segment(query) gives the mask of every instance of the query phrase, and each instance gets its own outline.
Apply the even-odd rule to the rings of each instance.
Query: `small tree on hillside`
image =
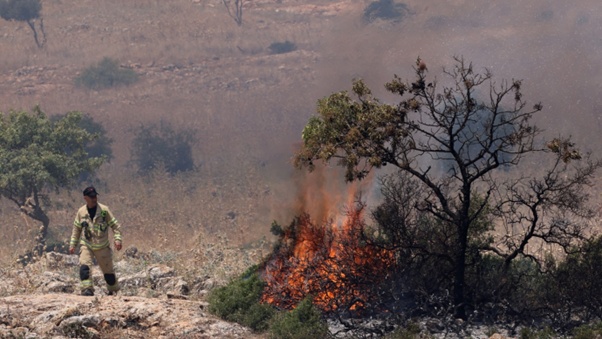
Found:
[[[508,226],[508,232],[492,244],[484,240],[477,249],[502,256],[505,269],[516,257],[539,259],[525,249],[535,240],[558,245],[568,251],[575,240],[583,237],[584,219],[593,216],[592,210],[587,208],[588,196],[585,189],[601,163],[577,151],[569,139],[558,138],[547,143],[538,141],[540,130],[531,121],[533,115],[543,109],[540,103],[529,109],[522,97],[520,80],[495,82],[490,71],[475,72],[472,65],[457,57],[454,66],[442,73],[447,85],[439,85],[436,79],[427,79],[427,67],[419,58],[415,68],[416,80],[406,83],[396,76],[384,87],[401,98],[397,105],[384,104],[373,96],[369,88],[361,80],[353,81],[353,92],[357,97],[356,101],[345,91],[333,94],[318,101],[318,115],[311,118],[302,133],[303,146],[295,156],[295,166],[314,169],[314,161],[338,159],[338,164],[346,168],[346,181],[361,180],[373,169],[390,164],[420,183],[421,197],[413,207],[439,221],[424,225],[434,228],[452,226],[453,233],[447,233],[452,240],[450,261],[453,273],[453,300],[455,316],[465,318],[465,293],[466,263],[470,236],[488,217],[495,217],[491,224]],[[537,161],[540,177],[506,173],[524,163],[528,156]]]
[[[53,124],[38,106],[32,113],[13,111],[0,117],[0,195],[15,203],[27,216],[42,223],[33,254],[40,255],[44,250],[50,220],[45,210],[49,202],[48,192],[68,187],[76,181],[82,173],[93,173],[105,160],[103,156],[90,157],[85,148],[98,137],[79,126],[83,115],[78,112],[71,112]]]
[[[46,35],[44,29],[43,20],[40,15],[42,5],[40,0],[0,0],[0,17],[8,21],[14,20],[26,22],[33,32],[36,44],[39,48],[43,47],[46,41]],[[37,29],[36,28],[36,21],[39,20],[39,25],[38,25],[41,35],[41,39],[39,38]]]

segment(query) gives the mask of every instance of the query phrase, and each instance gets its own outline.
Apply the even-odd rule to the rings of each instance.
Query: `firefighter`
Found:
[[[113,268],[112,251],[110,245],[108,234],[108,228],[112,229],[114,237],[114,242],[115,248],[119,251],[122,247],[122,238],[120,225],[107,206],[102,204],[98,203],[98,194],[96,190],[92,185],[84,189],[83,194],[86,204],[79,209],[74,221],[69,250],[70,254],[74,254],[76,246],[81,242],[79,258],[81,286],[81,294],[87,296],[94,296],[94,288],[91,273],[91,268],[93,264],[93,259],[95,258],[104,275],[109,295],[115,295],[119,289],[119,284]]]

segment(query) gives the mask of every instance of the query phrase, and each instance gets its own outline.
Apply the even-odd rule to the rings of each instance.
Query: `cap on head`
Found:
[[[85,188],[82,195],[92,197],[96,197],[98,194],[96,190],[93,186],[88,186],[90,187]]]

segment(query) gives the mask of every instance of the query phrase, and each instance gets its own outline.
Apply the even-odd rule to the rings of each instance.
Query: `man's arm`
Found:
[[[109,226],[113,230],[115,247],[117,251],[120,251],[122,247],[122,239],[121,226],[117,219],[114,216],[111,211],[108,208],[106,209],[107,213],[107,221]]]
[[[75,251],[75,247],[79,244],[82,231],[82,226],[79,219],[79,214],[78,212],[74,221],[73,226],[69,247],[69,253],[74,255]]]

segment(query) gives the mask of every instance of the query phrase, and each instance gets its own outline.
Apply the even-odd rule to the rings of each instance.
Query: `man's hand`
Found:
[[[72,254],[76,253],[75,252],[75,248],[74,247],[70,247],[69,249],[69,253]]]
[[[122,245],[121,241],[116,241],[114,242],[116,250],[119,251],[121,250],[122,246]]]

